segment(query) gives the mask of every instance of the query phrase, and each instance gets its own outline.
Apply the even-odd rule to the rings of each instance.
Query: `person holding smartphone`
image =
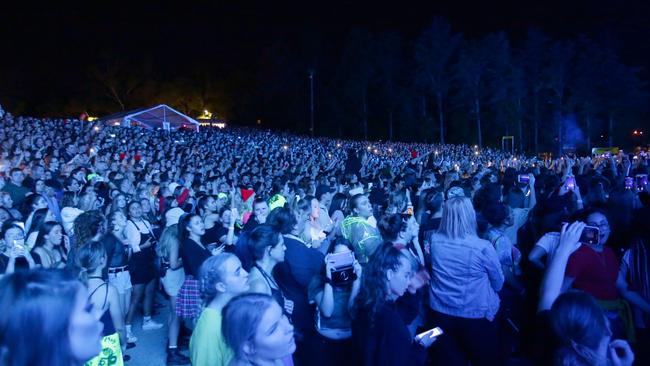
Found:
[[[2,240],[0,247],[2,251],[0,255],[0,275],[10,274],[19,269],[24,270],[35,268],[35,263],[30,253],[25,247],[24,232],[20,226],[15,222],[8,221],[4,223],[0,232],[0,236]]]
[[[350,309],[359,292],[361,281],[362,267],[354,257],[352,245],[346,240],[341,238],[332,242],[324,259],[323,271],[313,278],[309,286],[309,301],[317,305],[317,310],[315,314],[315,328],[317,332],[314,336],[314,350],[318,350],[318,357],[312,358],[314,365],[353,365],[352,361],[348,356],[353,353]],[[345,270],[354,274],[350,280],[344,282],[336,280],[337,271],[341,271],[341,268],[337,268],[334,256],[345,256],[347,253],[352,261],[349,264],[350,268]]]
[[[356,364],[367,366],[376,365],[425,365],[427,353],[426,349],[432,345],[436,338],[431,336],[413,337],[394,302],[406,292],[413,274],[413,267],[407,251],[398,249],[389,244],[380,247],[363,270],[363,274],[359,293],[355,300],[352,310],[352,334],[355,354],[359,359],[355,360]]]

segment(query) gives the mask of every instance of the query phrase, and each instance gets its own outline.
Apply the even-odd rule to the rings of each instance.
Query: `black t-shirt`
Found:
[[[211,256],[211,252],[201,245],[188,238],[182,244],[180,252],[182,258],[184,270],[187,275],[192,275],[196,279],[198,276],[200,268],[204,261]]]

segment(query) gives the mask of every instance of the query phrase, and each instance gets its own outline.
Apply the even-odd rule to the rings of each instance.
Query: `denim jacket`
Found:
[[[452,316],[467,318],[486,318],[492,322],[499,308],[500,300],[497,293],[503,286],[504,278],[499,260],[496,251],[490,242],[476,237],[470,237],[452,240],[443,235],[435,234],[430,239],[430,247],[432,267],[432,273],[430,285],[430,305],[433,310]]]

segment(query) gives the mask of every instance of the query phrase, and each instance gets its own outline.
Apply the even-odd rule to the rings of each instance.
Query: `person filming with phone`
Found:
[[[610,322],[613,338],[634,339],[634,330],[631,311],[627,302],[620,297],[617,287],[617,281],[619,270],[619,262],[614,251],[610,246],[606,245],[610,234],[610,225],[605,212],[598,209],[588,209],[577,212],[574,216],[575,220],[585,222],[587,226],[583,229],[580,240],[583,245],[571,255],[568,262],[562,288],[564,292],[571,288],[580,290],[592,295],[605,312]]]

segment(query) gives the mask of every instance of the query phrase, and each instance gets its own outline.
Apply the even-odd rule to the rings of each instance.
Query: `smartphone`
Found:
[[[634,186],[634,178],[632,177],[625,177],[625,189],[627,190],[631,190]]]
[[[406,214],[407,212],[407,214],[412,216],[413,214],[413,206],[408,206],[407,209]]]
[[[647,191],[648,179],[648,178],[647,174],[637,174],[636,177],[636,181],[637,191],[640,192]]]
[[[440,327],[436,327],[434,328],[426,331],[416,335],[416,340],[420,340],[424,339],[424,337],[434,338],[444,334],[444,332]]]
[[[527,184],[530,182],[530,179],[529,175],[525,174],[519,174],[518,177],[518,183]]]
[[[565,184],[568,190],[569,190],[573,191],[575,188],[575,177],[573,176],[568,176],[566,179]]]
[[[599,227],[586,226],[585,227],[582,232],[579,240],[581,243],[595,245],[599,244],[599,238],[600,236]]]
[[[347,251],[349,252],[333,253],[328,255],[328,262],[332,262],[332,267],[337,268],[337,269],[353,265],[355,259],[353,251]]]

